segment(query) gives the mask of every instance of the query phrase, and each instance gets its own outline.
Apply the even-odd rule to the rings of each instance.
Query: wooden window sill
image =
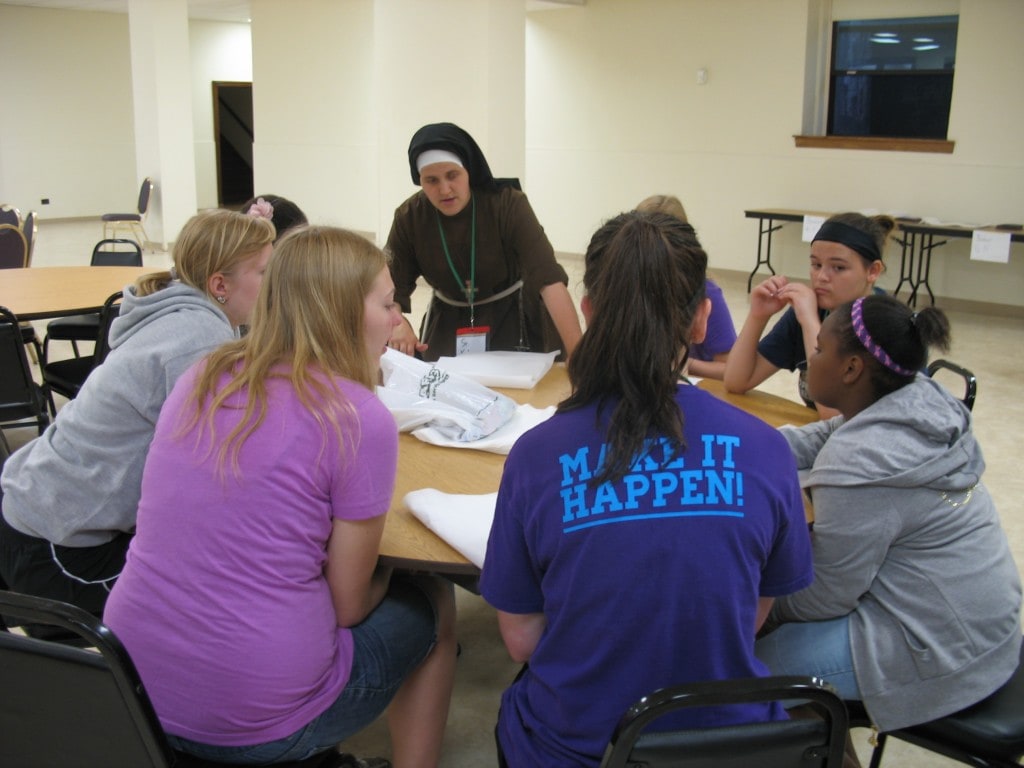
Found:
[[[795,147],[800,148],[849,149],[864,150],[914,152],[941,153],[950,154],[954,151],[955,142],[947,140],[899,138],[831,136],[816,136],[794,135]]]

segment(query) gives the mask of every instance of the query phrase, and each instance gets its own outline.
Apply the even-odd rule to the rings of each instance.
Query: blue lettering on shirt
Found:
[[[743,473],[736,470],[736,458],[742,443],[738,435],[702,434],[693,466],[687,466],[685,455],[677,455],[669,441],[662,439],[648,441],[626,475],[617,484],[604,483],[595,488],[587,483],[602,470],[607,450],[606,444],[601,446],[596,462],[592,462],[591,451],[587,447],[559,456],[562,479],[561,487],[563,532],[567,533],[599,525],[643,520],[709,516],[744,518]]]

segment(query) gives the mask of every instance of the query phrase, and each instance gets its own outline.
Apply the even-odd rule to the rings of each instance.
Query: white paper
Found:
[[[821,216],[805,215],[803,219],[802,234],[802,240],[805,242],[812,242],[812,240],[826,220],[826,217]]]
[[[1011,232],[997,232],[981,230],[975,230],[972,235],[970,258],[974,260],[1001,263],[1008,263],[1011,239]]]
[[[487,352],[462,354],[456,357],[442,357],[438,359],[437,366],[475,381],[489,387],[531,389],[545,376],[552,366],[558,352],[540,353],[505,351],[491,351]]]
[[[497,493],[475,495],[469,494],[448,494],[432,488],[425,488],[408,493],[403,501],[415,517],[476,566],[482,569],[491,525],[494,517]]]

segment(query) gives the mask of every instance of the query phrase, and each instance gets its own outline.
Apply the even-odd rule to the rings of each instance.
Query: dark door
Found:
[[[212,82],[213,94],[214,136],[216,151],[218,202],[221,207],[236,207],[253,196],[253,123],[252,84],[239,82]]]

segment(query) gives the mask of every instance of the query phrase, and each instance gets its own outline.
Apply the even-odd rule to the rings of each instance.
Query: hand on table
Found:
[[[403,317],[403,322],[395,328],[389,341],[388,346],[410,356],[415,355],[416,352],[424,352],[428,347],[428,345],[419,341],[408,320]]]

